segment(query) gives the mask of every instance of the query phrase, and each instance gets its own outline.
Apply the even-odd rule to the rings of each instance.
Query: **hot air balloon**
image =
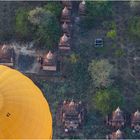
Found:
[[[42,93],[36,85],[28,78],[19,72],[13,69],[0,65],[0,138],[3,139],[51,139],[52,135],[52,119],[51,114],[48,103],[47,102]]]

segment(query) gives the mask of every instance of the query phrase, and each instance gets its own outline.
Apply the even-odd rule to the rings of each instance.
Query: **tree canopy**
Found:
[[[107,59],[103,59],[101,60],[92,60],[92,61],[89,65],[88,70],[90,74],[93,81],[94,86],[97,87],[107,87],[111,85],[113,81],[112,77],[114,73],[115,68],[114,70],[112,63],[111,65]]]
[[[139,16],[135,16],[131,18],[130,17],[129,23],[128,30],[131,38],[136,39],[134,40],[139,39],[140,39],[140,17]]]
[[[58,42],[60,34],[60,30],[59,23],[55,16],[54,15],[54,14],[49,11],[45,11],[43,18],[41,18],[41,21],[39,25],[38,24],[37,36],[38,40],[39,40],[43,43],[49,48],[51,48],[55,46]]]
[[[103,115],[107,115],[107,114],[112,112],[114,110],[119,106],[122,106],[123,104],[123,97],[119,92],[117,89],[115,89],[111,88],[113,89],[108,89],[100,90],[96,93],[95,98],[94,97],[93,102],[95,102],[96,109],[100,111]]]
[[[112,16],[112,6],[111,2],[107,1],[87,1],[86,4],[86,16],[84,20],[82,21],[82,25],[86,27],[87,28],[92,28],[94,24],[95,25],[97,23],[99,24],[101,22],[105,19]]]
[[[16,17],[16,32],[23,38],[31,36],[37,44],[41,44],[41,46],[44,46],[48,48],[49,49],[55,47],[59,40],[60,34],[61,29],[59,23],[57,16],[58,13],[57,13],[60,9],[59,5],[56,6],[55,3],[51,3],[53,2],[49,3],[43,8],[44,7],[37,7],[31,10],[27,10],[26,8],[19,9],[17,12]],[[52,10],[56,8],[57,10],[57,12]],[[31,29],[32,31],[32,36],[31,33]]]
[[[31,24],[36,27],[36,34],[35,38],[37,42],[42,42],[40,43],[45,45],[44,46],[50,49],[51,48],[55,47],[55,46],[58,42],[60,34],[60,29],[58,20],[55,15],[51,11],[47,10],[45,10],[42,8],[37,7],[37,8],[34,9],[29,12],[28,20],[29,20]]]
[[[56,4],[55,2],[49,1],[51,2],[47,3],[48,4],[43,7],[44,9],[44,10],[52,12],[55,16],[59,18],[62,10],[62,6],[60,2],[59,2]]]
[[[38,7],[34,9],[30,11],[29,10],[28,19],[33,25],[39,25],[41,22],[41,18],[45,17],[44,16],[44,12],[45,12],[42,8]]]
[[[17,10],[16,15],[16,32],[23,37],[26,37],[30,34],[31,30],[30,25],[29,27],[28,14],[28,10],[24,8]]]

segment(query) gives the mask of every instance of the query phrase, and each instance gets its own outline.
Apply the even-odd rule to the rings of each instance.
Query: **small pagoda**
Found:
[[[81,2],[80,1],[79,8],[79,16],[85,16],[86,12],[86,4],[84,0]]]
[[[66,6],[70,11],[72,8],[72,1],[68,0],[63,0],[62,3],[63,6],[65,7]]]
[[[70,34],[70,27],[68,23],[64,22],[62,25],[62,29],[63,33],[65,33],[69,38]]]
[[[62,37],[60,39],[59,46],[59,50],[62,51],[70,51],[71,50],[70,45],[70,40],[68,36],[64,33]]]
[[[70,12],[68,8],[65,6],[63,10],[62,9],[61,20],[62,24],[64,22],[70,23],[71,21],[71,17],[70,19],[71,15],[70,17]]]
[[[41,69],[45,71],[56,71],[57,69],[56,55],[57,54],[55,54],[50,51],[42,58],[41,57],[39,61],[41,64]]]
[[[112,114],[112,116],[107,118],[107,124],[110,126],[114,128],[119,129],[124,126],[125,122],[123,111],[118,107]]]
[[[114,131],[113,133],[106,136],[107,139],[113,140],[116,139],[114,140],[119,140],[125,138],[123,136],[123,132],[122,131],[118,129],[115,133]]]
[[[67,101],[65,100],[60,107],[59,116],[60,116],[60,120],[61,122],[65,133],[76,132],[79,130],[79,127],[80,129],[84,121],[85,115],[85,109],[83,104],[80,100],[80,102],[76,102],[72,100],[71,101]]]
[[[139,132],[140,132],[140,113],[138,109],[136,112],[132,114],[131,123],[131,127],[132,127],[134,131]]]
[[[8,45],[4,44],[5,45],[0,46],[0,65],[5,65],[6,66],[13,67],[14,65],[14,57],[15,55],[14,48],[12,48]]]

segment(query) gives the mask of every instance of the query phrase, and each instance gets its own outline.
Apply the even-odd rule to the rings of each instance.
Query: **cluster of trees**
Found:
[[[92,84],[94,88],[97,88],[96,93],[93,95],[92,102],[96,109],[100,111],[103,115],[107,115],[107,114],[112,112],[118,106],[122,106],[123,102],[123,96],[122,96],[117,88],[113,88],[112,85],[114,80],[113,79],[114,75],[115,77],[116,70],[112,64],[111,65],[107,59],[102,59],[100,60],[92,60],[92,61],[89,65],[88,70],[90,74],[92,80]]]
[[[15,26],[14,22],[15,22],[14,20],[15,12],[17,8],[17,6],[19,6],[17,2],[8,1],[4,2],[6,1],[0,1],[0,42],[6,41],[12,39],[15,33],[14,24]]]
[[[89,55],[89,49],[87,53],[83,55],[83,52],[82,45],[80,49],[78,45],[79,50],[79,54],[73,54],[71,55],[67,64],[67,68],[66,73],[70,82],[68,87],[70,87],[71,96],[73,96],[76,98],[81,98],[82,100],[90,102],[91,104],[90,108],[93,108],[99,111],[104,116],[111,112],[119,106],[123,106],[124,100],[123,95],[119,89],[115,86],[114,85],[114,80],[116,76],[117,71],[113,64],[110,63],[108,59],[93,59],[92,61],[87,59],[87,55]],[[83,47],[87,50],[85,46]]]
[[[115,79],[119,79],[119,77],[116,77],[116,69],[114,65],[110,63],[109,59],[95,59],[94,54],[96,53],[96,49],[90,46],[84,44],[76,45],[74,49],[75,53],[72,53],[69,57],[63,59],[65,64],[64,63],[65,68],[66,80],[61,86],[59,86],[56,92],[56,87],[52,89],[52,93],[49,91],[47,92],[50,93],[50,98],[54,98],[54,104],[59,101],[56,99],[56,95],[58,95],[60,100],[70,98],[79,99],[84,101],[88,103],[89,110],[91,109],[90,115],[87,116],[90,117],[90,124],[85,125],[87,128],[89,125],[89,129],[85,130],[85,132],[92,130],[92,132],[88,135],[91,136],[93,132],[93,123],[97,121],[101,121],[101,118],[98,118],[98,113],[104,116],[110,113],[118,107],[125,108],[125,97],[121,89],[122,85],[118,82],[119,84],[115,85]],[[82,23],[85,23],[84,26],[88,26],[89,28],[93,27],[94,23],[98,21],[102,22],[102,20],[106,19],[112,15],[112,9],[111,4],[113,3],[106,1],[101,2],[87,2],[87,7],[90,6],[87,10],[87,15]],[[116,24],[114,21],[109,23],[110,24],[107,29],[109,31],[106,35],[114,41],[117,35]],[[31,16],[28,20],[33,24],[34,23],[38,24],[40,18],[37,19]],[[121,57],[124,53],[123,49],[118,49],[115,53],[116,56]],[[135,106],[139,106],[140,95],[134,100],[135,102]],[[101,127],[96,122],[96,126]],[[134,24],[130,27],[135,27]],[[32,9],[31,13],[34,13]],[[55,16],[59,18],[59,15]],[[103,122],[101,124],[103,127]],[[94,112],[91,110],[94,109]],[[57,93],[53,95],[53,93]],[[57,104],[56,107],[57,109]]]
[[[119,89],[115,86],[114,85],[114,80],[116,76],[117,71],[114,65],[110,63],[108,59],[94,59],[91,61],[92,58],[88,57],[88,56],[92,50],[89,46],[88,50],[87,47],[78,46],[78,50],[77,54],[73,53],[69,58],[69,60],[66,67],[67,68],[66,73],[69,83],[69,87],[71,88],[70,93],[71,91],[71,96],[76,98],[80,98],[85,101],[87,101],[86,100],[92,104],[89,108],[93,108],[97,110],[104,115],[108,115],[107,114],[112,112],[113,110],[119,106],[123,106],[123,104],[124,100],[123,95]]]
[[[30,39],[34,40],[37,44],[41,44],[46,47],[49,48],[53,48],[58,42],[61,30],[60,31],[59,18],[61,10],[61,4],[58,3],[56,6],[55,2],[48,2],[48,4],[43,7],[37,7],[33,9],[28,8],[24,8],[20,9],[16,12],[16,33],[19,34],[20,37],[26,39]]]
[[[59,22],[59,18],[61,13],[62,7],[60,3],[58,2],[48,2],[8,2],[1,1],[0,4],[0,20],[1,18],[0,25],[0,40],[1,42],[6,41],[16,40],[25,41],[33,41],[35,42],[37,46],[42,46],[48,48],[53,48],[58,42],[61,30],[60,31]]]
[[[106,115],[112,112],[113,111],[119,106],[121,107],[122,106],[124,101],[123,98],[123,97],[118,89],[110,88],[111,89],[106,89],[97,91],[97,92],[93,100],[94,104],[95,102],[96,109],[100,111],[103,115]]]
[[[81,25],[89,29],[93,27],[93,25],[97,25],[106,19],[110,18],[111,16],[112,18],[112,12],[113,14],[112,7],[112,3],[108,1],[87,1],[86,4],[86,17],[82,20]]]
[[[129,24],[128,29],[130,37],[135,40],[139,40],[140,38],[140,16],[133,16],[135,17],[131,17],[129,21]]]
[[[139,15],[140,11],[140,2],[139,1],[131,0],[129,1],[129,5],[132,13],[132,16],[129,17],[128,22],[128,32],[131,39],[135,41],[139,41],[140,37],[140,13]]]

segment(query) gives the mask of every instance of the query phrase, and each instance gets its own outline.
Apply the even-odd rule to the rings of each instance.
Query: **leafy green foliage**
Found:
[[[81,25],[82,23],[82,27],[83,26],[90,29],[91,28],[98,23],[98,24],[104,20],[104,19],[108,19],[107,18],[112,16],[112,7],[111,2],[107,1],[87,1],[86,4],[86,16],[84,20],[83,18]]]
[[[17,1],[0,1],[0,42],[7,41],[8,41],[14,38],[15,36],[15,16],[17,7],[19,6]]]
[[[115,51],[115,55],[118,57],[123,57],[121,56],[125,55],[125,53],[123,49],[120,48]]]
[[[55,47],[55,46],[58,42],[60,34],[60,30],[59,23],[55,16],[51,12],[47,11],[46,10],[42,19],[41,17],[41,21],[38,27],[37,33],[37,37],[39,41],[43,43],[49,48]]]
[[[58,42],[60,34],[60,29],[58,20],[54,14],[48,10],[49,11],[47,11],[42,8],[36,8],[32,10],[29,13],[28,20],[29,18],[30,23],[32,23],[36,29],[36,34],[35,38],[37,43],[40,43],[41,41],[41,44],[49,49],[55,47],[55,46]]]
[[[52,12],[55,16],[59,18],[61,14],[62,6],[59,1],[58,3],[57,1],[57,5],[56,2],[48,1],[50,2],[46,3],[48,4],[43,7],[44,10]]]
[[[19,9],[18,11],[17,9],[16,16],[16,32],[23,37],[28,37],[31,31],[31,30],[28,20],[28,10],[26,9]]]
[[[74,53],[73,52],[70,56],[70,62],[73,64],[77,63],[79,58],[79,56]]]
[[[66,73],[69,81],[70,81],[69,85],[70,84],[69,86],[71,86],[71,92],[73,92],[77,95],[74,95],[75,99],[77,97],[83,99],[83,97],[88,96],[85,94],[87,91],[87,89],[89,85],[89,76],[87,70],[87,66],[83,63],[81,59],[78,59],[80,60],[75,63],[68,62],[66,65],[66,70],[67,68]]]
[[[128,29],[130,37],[135,40],[139,40],[140,38],[140,17],[136,16],[131,18],[130,17]]]
[[[117,89],[106,89],[104,90],[99,90],[96,94],[94,100],[93,98],[93,102],[95,102],[96,109],[100,111],[103,115],[108,115],[106,114],[110,113],[119,106],[122,106],[123,104],[123,98],[122,96]]]
[[[111,31],[107,32],[107,37],[113,39],[115,39],[117,36],[116,30],[109,30]]]
[[[100,60],[92,60],[92,61],[89,65],[88,70],[90,74],[93,81],[94,86],[97,87],[107,87],[111,85],[113,81],[111,78],[112,75],[113,77],[114,70],[113,65],[108,62],[108,60],[104,59]]]
[[[110,21],[103,21],[102,25],[103,27],[104,28],[110,30],[116,30],[116,24],[114,20]]]
[[[29,14],[28,18],[30,22],[34,25],[39,25],[41,22],[41,18],[43,18],[44,14],[44,10],[41,8],[38,7],[34,9],[30,11],[29,10]]]

